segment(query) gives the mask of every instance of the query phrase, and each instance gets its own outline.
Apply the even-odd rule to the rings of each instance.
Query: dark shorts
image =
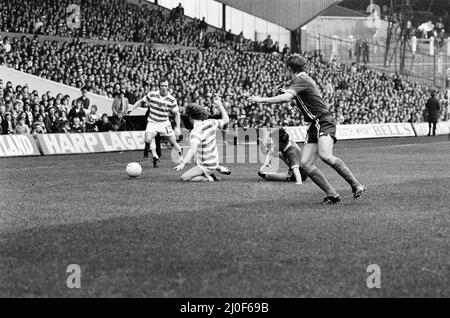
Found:
[[[336,123],[334,117],[330,116],[325,116],[327,117],[322,117],[317,119],[311,123],[307,131],[305,139],[305,144],[313,144],[318,143],[318,139],[323,136],[327,136],[327,135],[332,137],[335,143],[337,142],[336,133]]]

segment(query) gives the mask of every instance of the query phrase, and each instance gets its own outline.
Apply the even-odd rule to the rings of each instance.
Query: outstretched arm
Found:
[[[196,152],[199,144],[200,144],[200,141],[197,139],[191,139],[191,142],[190,147],[184,158],[182,159],[181,163],[174,168],[176,171],[180,171],[184,169],[185,165],[190,162],[192,158]]]
[[[293,97],[291,93],[283,93],[283,94],[272,97],[265,97],[253,96],[249,97],[249,101],[259,103],[264,103],[273,104],[280,103],[289,102]]]
[[[225,125],[229,123],[229,116],[226,111],[220,99],[218,98],[216,98],[214,102],[214,103],[219,109],[221,113],[221,120],[223,123],[223,125]]]
[[[138,100],[135,104],[128,109],[127,114],[129,114],[137,108],[141,106],[145,101],[145,98],[141,98],[143,99]]]

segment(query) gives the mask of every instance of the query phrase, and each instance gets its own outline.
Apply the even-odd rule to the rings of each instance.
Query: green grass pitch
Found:
[[[150,162],[144,164],[144,173],[139,179],[129,179],[125,174],[126,163],[141,159],[141,152],[26,158],[0,159],[0,296],[5,297],[375,297],[450,296],[450,142],[447,136],[436,137],[338,142],[335,151],[348,165],[357,177],[368,186],[368,192],[359,200],[353,200],[348,185],[331,169],[318,163],[343,198],[343,202],[336,206],[322,206],[323,193],[310,181],[299,187],[291,183],[267,183],[256,176],[260,164],[229,164],[233,174],[215,183],[190,184],[178,182],[180,174],[175,172],[166,152],[160,169],[153,169]],[[68,289],[66,285],[68,264],[78,264],[81,268],[81,289]],[[370,289],[366,286],[367,268],[371,264],[378,264],[381,270],[381,289]]]

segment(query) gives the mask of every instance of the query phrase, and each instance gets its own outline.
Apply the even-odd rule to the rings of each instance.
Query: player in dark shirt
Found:
[[[305,171],[300,168],[301,154],[300,148],[298,147],[296,143],[291,140],[287,131],[283,128],[277,128],[270,133],[270,146],[262,141],[263,152],[267,154],[264,164],[258,173],[259,176],[268,181],[290,181],[295,182],[298,184],[302,184],[308,177]],[[280,173],[266,172],[265,169],[269,167],[271,160],[276,157],[278,157],[288,166],[288,170],[287,174]]]
[[[310,123],[305,140],[305,145],[302,152],[302,156],[300,164],[301,168],[306,171],[308,175],[327,195],[324,200],[324,204],[333,204],[340,201],[340,196],[328,182],[323,174],[314,164],[317,157],[337,171],[351,186],[355,199],[360,197],[366,191],[366,187],[356,179],[343,161],[333,155],[333,148],[336,141],[336,125],[333,114],[329,112],[329,108],[325,103],[319,90],[316,84],[312,78],[305,73],[307,65],[305,58],[298,54],[294,54],[289,57],[286,62],[287,74],[292,81],[290,86],[287,90],[283,90],[280,95],[268,98],[252,96],[248,100],[255,102],[272,104],[290,102],[293,98],[301,111],[305,120]]]

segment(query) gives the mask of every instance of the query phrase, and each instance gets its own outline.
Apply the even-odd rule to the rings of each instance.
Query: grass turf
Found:
[[[323,193],[310,181],[300,187],[290,183],[269,183],[259,179],[256,173],[260,165],[230,164],[233,174],[216,183],[187,184],[180,182],[171,162],[163,160],[161,169],[152,169],[151,162],[145,163],[143,175],[137,179],[129,179],[124,172],[126,164],[142,157],[140,152],[69,156],[0,159],[0,297],[142,297],[375,297],[450,296],[450,216],[448,199],[450,180],[450,143],[446,137],[339,142],[335,151],[370,189],[361,200],[353,201],[349,187],[337,174],[323,164],[319,165],[344,198],[338,206],[322,206]],[[68,264],[79,264],[82,272],[81,289],[67,289],[66,284]],[[381,289],[368,289],[366,269],[372,263],[381,267]]]

